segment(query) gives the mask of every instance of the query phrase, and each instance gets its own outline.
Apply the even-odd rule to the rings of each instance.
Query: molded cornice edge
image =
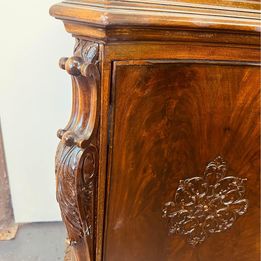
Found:
[[[202,4],[190,4],[181,2],[165,1],[158,3],[151,1],[136,2],[132,1],[108,1],[92,0],[88,1],[66,1],[52,6],[50,10],[50,14],[55,17],[64,21],[67,31],[73,34],[80,34],[104,41],[129,40],[154,40],[150,30],[159,31],[163,29],[168,31],[179,30],[188,30],[206,32],[218,32],[237,33],[243,31],[248,34],[257,36],[261,30],[260,19],[260,12],[258,9],[258,4],[252,4],[251,9],[244,8],[248,5],[242,7],[226,6],[218,6]],[[143,38],[135,39],[134,35],[130,30],[142,30]],[[165,2],[171,3],[166,6]]]

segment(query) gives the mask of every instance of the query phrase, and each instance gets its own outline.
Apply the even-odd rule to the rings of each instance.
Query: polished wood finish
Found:
[[[51,7],[50,14],[63,20],[66,30],[77,38],[73,57],[60,59],[60,67],[71,75],[73,90],[72,115],[66,127],[57,132],[60,141],[56,157],[57,197],[65,224],[67,228],[72,260],[83,261],[102,261],[215,260],[258,260],[260,253],[259,199],[260,179],[259,145],[260,141],[260,82],[259,59],[260,4],[256,1],[227,1],[203,0],[165,1],[147,0],[140,1],[126,0],[69,0]]]
[[[259,260],[259,205],[255,203],[259,192],[259,124],[259,88],[252,88],[259,85],[259,68],[242,64],[238,65],[224,63],[204,63],[197,61],[165,63],[154,61],[150,63],[134,63],[116,62],[114,81],[114,116],[112,150],[112,166],[109,190],[105,260],[211,260]],[[247,178],[246,198],[249,202],[248,213],[238,219],[229,231],[223,231],[219,234],[210,234],[204,242],[195,249],[186,242],[185,238],[179,235],[172,236],[168,235],[167,221],[162,218],[164,203],[172,200],[181,180],[202,175],[206,165],[220,155],[226,160],[230,168],[229,175],[239,178]],[[228,225],[228,218],[216,215],[215,220],[222,226]],[[205,222],[206,215],[219,210],[220,206],[214,206],[215,210],[208,210],[201,219]],[[199,219],[195,213],[193,217],[197,226],[201,226]],[[246,202],[239,203],[242,209]],[[226,185],[221,185],[223,190],[227,189]],[[194,224],[187,224],[191,230]],[[224,191],[222,195],[230,197]]]
[[[88,1],[78,0],[72,1],[68,0],[53,6],[50,10],[51,15],[63,20],[66,30],[70,33],[88,37],[100,42],[131,41],[153,41],[158,40],[163,41],[172,41],[176,40],[213,42],[217,41],[239,43],[245,43],[255,39],[258,46],[257,34],[260,29],[260,3],[257,1],[229,1],[199,0],[177,1],[167,0],[163,1],[153,0],[134,1],[130,0],[94,0]]]
[[[75,247],[75,254],[78,260],[94,260],[95,247],[95,243],[94,239],[96,231],[96,225],[95,221],[97,213],[96,201],[97,189],[98,159],[99,144],[98,137],[99,133],[98,128],[99,121],[100,95],[100,74],[96,63],[99,55],[98,49],[98,45],[92,42],[88,42],[77,39],[73,57],[69,58],[61,58],[59,63],[61,68],[66,70],[72,76],[73,90],[73,99],[72,114],[67,126],[63,129],[58,130],[57,135],[61,140],[57,150],[56,159],[57,191],[57,199],[60,205],[62,212],[62,216],[68,232],[69,244]]]

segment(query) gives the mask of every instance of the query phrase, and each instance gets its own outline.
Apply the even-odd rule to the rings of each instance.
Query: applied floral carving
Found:
[[[163,209],[163,217],[168,220],[169,230],[170,234],[177,234],[186,236],[188,243],[194,246],[198,245],[207,239],[210,234],[222,232],[230,228],[238,218],[246,213],[248,206],[248,201],[245,197],[245,185],[246,179],[239,178],[228,174],[227,164],[220,155],[215,160],[209,163],[206,168],[203,177],[194,177],[183,180],[181,180],[175,193],[174,200],[166,203]]]

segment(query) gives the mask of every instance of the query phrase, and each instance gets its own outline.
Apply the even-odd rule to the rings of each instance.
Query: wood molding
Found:
[[[186,31],[189,30],[194,30],[198,32],[210,32],[214,30],[221,32],[237,32],[241,31],[248,32],[249,35],[253,34],[257,36],[260,31],[260,3],[254,2],[243,1],[245,2],[226,1],[221,4],[220,2],[208,0],[204,1],[196,1],[188,0],[188,2],[170,1],[144,1],[140,2],[132,1],[105,1],[94,0],[90,1],[64,1],[51,7],[50,14],[55,17],[63,20],[67,31],[77,35],[84,35],[107,42],[118,40],[136,40],[135,35],[132,30],[140,31],[145,37],[138,40],[152,40],[154,35],[171,40],[171,38],[155,32],[157,30],[165,29],[169,30],[168,36],[175,32],[177,29]],[[87,27],[78,31],[76,30],[77,26],[82,27],[83,25]],[[150,31],[154,28],[154,34]]]
[[[164,10],[164,6],[168,6],[165,9],[171,9],[171,7],[182,6],[187,6],[200,7],[209,9],[212,8],[219,9],[232,10],[236,8],[244,10],[249,9],[258,10],[260,7],[259,1],[246,1],[242,0],[236,1],[226,0],[222,1],[208,0],[160,0],[162,1],[154,0],[138,0],[140,1],[134,0],[64,0],[64,2],[70,3],[74,3],[88,6],[93,5],[102,5],[108,7],[117,5],[120,6],[137,6],[149,9],[152,9],[155,5]]]

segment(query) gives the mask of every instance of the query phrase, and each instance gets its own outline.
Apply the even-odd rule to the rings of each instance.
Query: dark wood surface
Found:
[[[123,62],[114,64],[114,116],[112,150],[112,167],[108,189],[109,198],[108,203],[105,260],[121,261],[134,260],[140,261],[154,260],[259,260],[259,154],[259,96],[259,68],[253,66],[188,62],[163,64],[159,62],[132,64]],[[164,203],[172,201],[181,180],[203,176],[207,164],[221,155],[227,163],[227,176],[234,176],[238,178],[247,178],[245,198],[249,204],[246,213],[238,218],[229,230],[218,233],[209,234],[204,242],[194,247],[186,241],[187,235],[169,235],[168,222],[163,217]],[[200,221],[195,213],[193,217],[200,227],[207,216],[219,210],[220,206],[206,212]],[[217,215],[213,219],[223,225],[229,223],[228,219]],[[225,191],[227,185],[221,185]]]
[[[50,14],[63,21],[67,31],[77,39],[72,57],[60,59],[60,67],[68,72],[72,78],[73,97],[71,118],[65,128],[58,130],[58,136],[61,140],[56,156],[57,198],[60,205],[63,219],[67,228],[72,261],[168,261],[172,260],[205,261],[213,260],[257,261],[260,255],[259,199],[260,169],[259,163],[260,85],[260,5],[259,1],[171,0],[158,1],[154,0],[135,1],[131,0],[67,0],[51,7]]]

